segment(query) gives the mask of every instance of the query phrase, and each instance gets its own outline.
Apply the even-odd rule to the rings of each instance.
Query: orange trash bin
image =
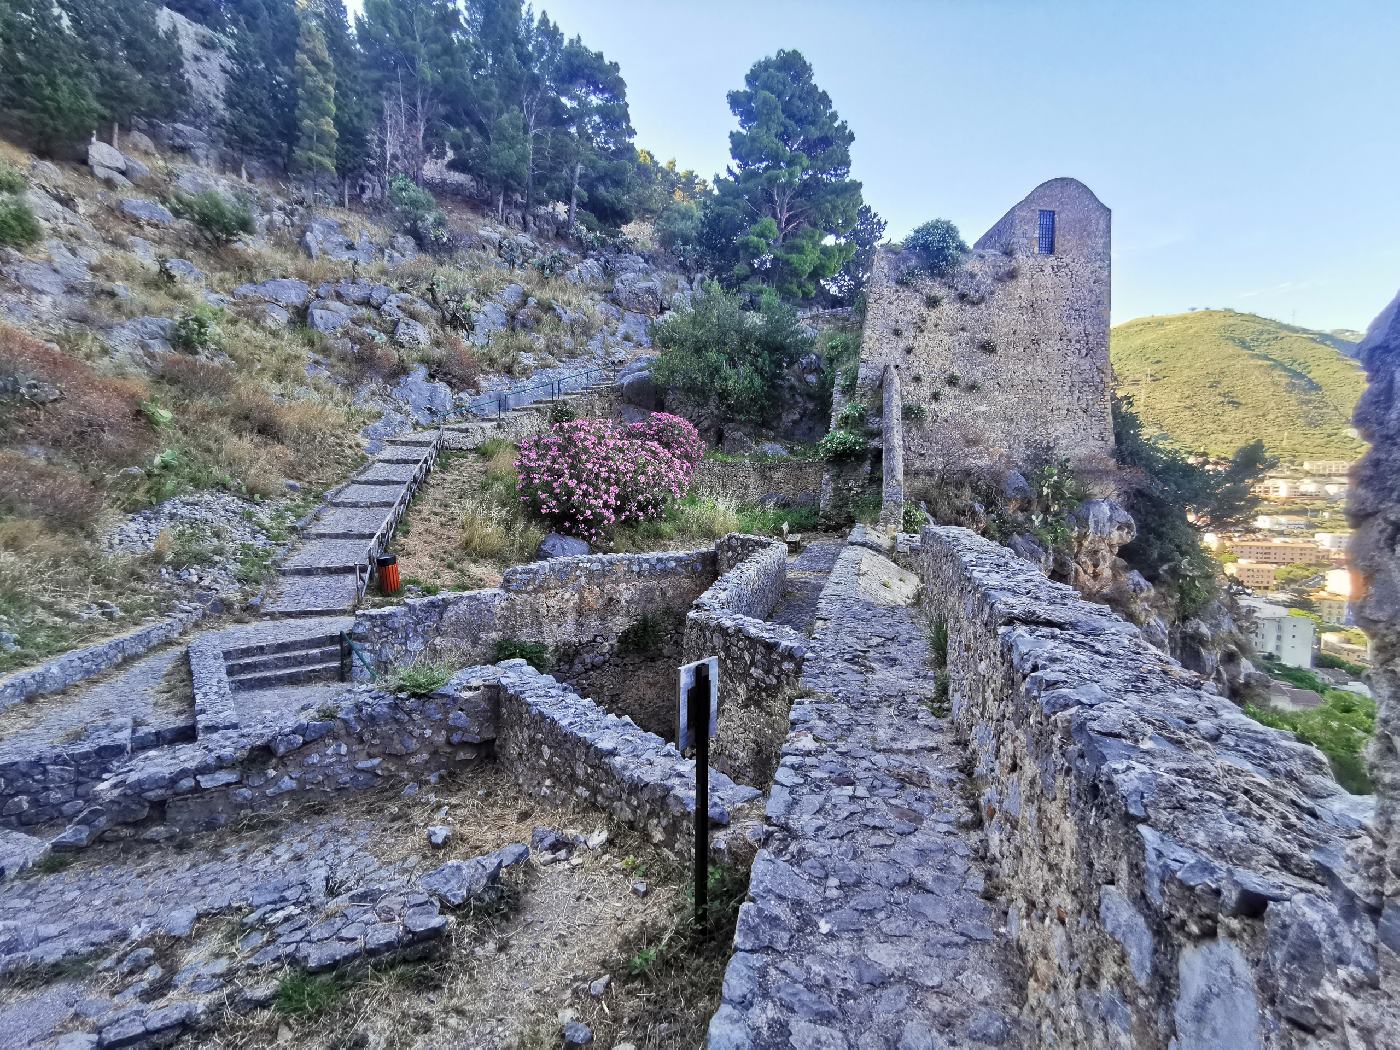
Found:
[[[380,592],[385,595],[391,595],[397,593],[400,587],[400,576],[396,555],[379,555],[376,560],[376,565]]]

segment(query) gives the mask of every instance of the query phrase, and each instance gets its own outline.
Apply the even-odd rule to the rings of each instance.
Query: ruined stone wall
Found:
[[[1044,577],[1009,551],[960,528],[928,528],[908,561],[923,579],[928,615],[947,630],[946,664],[953,718],[971,748],[992,874],[1011,905],[1008,926],[1028,971],[1027,1004],[1044,1044],[1084,1047],[1329,1047],[1400,1045],[1396,1014],[1378,984],[1375,837],[1354,813],[1356,800],[1338,788],[1321,753],[1250,719],[1149,645],[1129,623]]]
[[[873,407],[880,402],[880,383],[886,365],[900,370],[904,402],[925,418],[905,421],[905,458],[909,469],[1007,458],[1016,463],[1045,447],[1076,460],[1090,460],[1112,452],[1108,342],[1110,290],[1110,213],[1085,186],[1073,179],[1056,179],[1039,186],[984,235],[956,272],[946,278],[915,276],[912,253],[879,252],[868,285],[868,304],[855,398]],[[1056,212],[1054,253],[1038,253],[1037,220],[1041,209]]]
[[[1387,846],[1384,865],[1384,907],[1380,930],[1383,947],[1384,979],[1393,998],[1400,1002],[1400,298],[1398,294],[1372,325],[1358,351],[1370,381],[1356,411],[1356,424],[1371,447],[1355,469],[1348,512],[1354,528],[1349,558],[1362,579],[1362,597],[1356,604],[1356,620],[1373,641],[1373,665],[1368,678],[1378,704],[1376,729],[1371,751],[1371,771],[1377,794],[1377,834]]]
[[[554,645],[590,643],[597,638],[614,638],[645,612],[679,617],[716,577],[716,553],[712,550],[647,554],[603,555],[553,559],[508,569],[499,588],[411,599],[399,605],[357,612],[351,636],[377,671],[427,654],[453,657],[465,663],[490,659],[495,643],[507,639]],[[357,660],[356,677],[368,677],[368,671]]]
[[[726,498],[736,503],[783,507],[815,507],[819,498],[825,465],[822,460],[781,459],[702,460],[695,473],[692,485],[694,491],[716,498]]]

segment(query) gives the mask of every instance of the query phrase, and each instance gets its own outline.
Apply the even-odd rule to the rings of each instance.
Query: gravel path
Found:
[[[843,539],[812,539],[797,555],[788,557],[787,570],[787,588],[783,598],[770,616],[768,621],[789,627],[803,634],[810,634],[817,610],[818,599],[845,544]]]

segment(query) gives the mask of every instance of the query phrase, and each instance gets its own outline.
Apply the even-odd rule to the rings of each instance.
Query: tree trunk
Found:
[[[112,126],[111,143],[114,148],[120,150],[119,133],[119,128],[118,123],[114,121]]]
[[[505,189],[503,185],[498,191],[497,208],[497,214],[498,222],[504,222],[504,203]]]
[[[575,225],[577,195],[581,172],[581,161],[577,161],[574,167],[568,208],[567,229],[571,234],[574,229]]]

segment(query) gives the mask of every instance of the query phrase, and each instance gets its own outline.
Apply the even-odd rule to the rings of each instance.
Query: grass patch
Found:
[[[1343,690],[1325,689],[1323,703],[1312,710],[1290,711],[1246,704],[1245,713],[1264,725],[1291,732],[1304,742],[1315,746],[1326,756],[1339,784],[1352,794],[1370,794],[1374,789],[1365,762],[1364,751],[1375,730],[1376,703],[1373,699]]]
[[[816,531],[819,525],[817,508],[809,506],[785,508],[745,507],[738,512],[737,531],[761,535],[777,535],[781,533],[783,525],[787,525],[790,532],[798,533]]]
[[[389,677],[390,686],[395,690],[417,696],[428,695],[442,688],[451,679],[457,668],[454,664],[446,661],[420,658],[408,664],[395,667]]]
[[[494,644],[492,654],[492,663],[515,659],[523,659],[536,670],[545,673],[553,667],[553,659],[549,647],[543,644],[513,639],[503,639]]]
[[[301,1018],[316,1016],[338,1003],[358,982],[344,975],[312,975],[303,971],[295,971],[283,977],[279,983],[272,1006],[282,1016]]]

